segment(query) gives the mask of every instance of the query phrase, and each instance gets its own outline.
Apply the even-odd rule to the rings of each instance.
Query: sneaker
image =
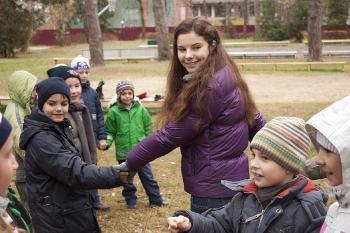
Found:
[[[108,211],[110,208],[108,205],[102,202],[100,202],[98,206],[95,207],[96,210],[104,211]]]
[[[169,202],[165,200],[164,200],[160,203],[150,203],[149,206],[152,207],[164,207],[169,206]]]

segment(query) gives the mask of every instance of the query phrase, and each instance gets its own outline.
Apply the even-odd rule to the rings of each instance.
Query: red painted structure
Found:
[[[109,29],[102,34],[105,39],[126,40],[135,40],[141,38],[142,31],[142,27],[127,27],[121,28]],[[31,44],[36,45],[58,45],[58,41],[56,40],[55,35],[56,31],[52,29],[43,29],[36,32],[32,39]],[[323,32],[322,39],[344,39],[350,37],[350,25],[346,26],[337,26],[335,27],[323,26],[322,30]],[[84,31],[83,29],[71,29],[66,31],[65,40],[65,44],[77,43],[81,43],[86,42]],[[145,37],[150,39],[154,39],[156,30],[155,27],[145,27]],[[234,25],[234,34],[235,38],[241,38],[243,35],[243,25]],[[254,34],[255,30],[255,25],[247,25],[247,34],[250,35]],[[217,27],[220,32],[224,33],[224,26]],[[169,32],[173,33],[175,27],[169,27]]]

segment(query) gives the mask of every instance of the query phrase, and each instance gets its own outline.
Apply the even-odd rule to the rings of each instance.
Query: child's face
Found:
[[[121,94],[120,98],[122,103],[128,106],[132,103],[134,95],[134,94],[132,90],[124,90]]]
[[[13,143],[12,136],[12,132],[7,139],[5,143],[0,150],[0,195],[4,197],[6,197],[7,193],[7,190],[11,182],[13,175],[14,170],[17,169],[18,165],[13,154],[12,153],[12,147]]]
[[[180,62],[190,74],[198,70],[200,66],[204,64],[209,55],[209,45],[207,41],[201,36],[192,31],[192,32],[184,34],[179,34],[177,41],[177,54]]]
[[[80,103],[81,93],[81,85],[79,79],[78,79],[74,77],[72,78],[70,78],[66,79],[66,82],[70,89],[71,95],[71,103],[76,104],[76,103]]]
[[[320,166],[322,170],[326,173],[328,181],[329,186],[335,186],[339,185],[343,183],[342,172],[341,160],[339,154],[337,154],[327,150],[321,146],[317,155],[315,159],[316,164]]]
[[[79,73],[79,77],[80,75],[81,81],[82,83],[86,83],[87,79],[88,79],[89,71],[88,69],[80,69],[82,70],[78,70],[77,73]]]
[[[69,106],[69,102],[66,96],[62,94],[53,94],[55,95],[50,96],[44,104],[43,107],[43,111],[46,116],[54,122],[62,122],[64,119],[65,115],[68,111]]]
[[[257,187],[261,188],[273,186],[287,183],[289,181],[293,178],[293,174],[282,167],[262,153],[258,150],[252,149],[253,154],[253,158],[251,162],[251,173],[253,177],[253,181],[254,181]]]

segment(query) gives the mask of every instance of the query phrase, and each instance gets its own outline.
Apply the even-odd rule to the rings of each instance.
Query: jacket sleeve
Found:
[[[82,161],[79,155],[68,149],[64,146],[62,144],[57,136],[50,132],[41,132],[34,136],[38,139],[33,138],[27,148],[27,156],[28,162],[33,161],[37,167],[38,167],[52,178],[72,188],[89,189],[100,189],[121,186],[118,169],[111,167],[98,167],[93,164],[88,164]],[[46,143],[42,142],[41,138],[45,138]]]
[[[152,130],[152,118],[148,111],[145,107],[143,107],[142,112],[142,116],[144,128],[146,135],[147,135],[151,134]]]
[[[98,135],[97,136],[98,140],[104,140],[107,138],[106,133],[104,122],[104,115],[101,104],[100,100],[96,92],[94,90],[95,98],[96,111],[96,115],[97,127],[98,125],[97,131]]]
[[[117,133],[117,125],[116,114],[113,109],[115,108],[113,107],[109,109],[106,120],[105,124],[107,136],[107,145],[110,146],[111,146],[114,140]]]
[[[255,135],[266,123],[266,121],[263,116],[258,110],[255,115],[255,124],[253,128],[249,129],[249,141],[251,141]]]
[[[236,232],[236,228],[239,227],[239,222],[240,216],[235,216],[242,210],[235,210],[235,205],[236,201],[235,197],[230,203],[224,206],[219,208],[211,209],[201,214],[196,213],[191,211],[179,211],[175,212],[174,216],[182,215],[189,218],[192,225],[191,229],[190,229],[189,233],[200,233],[204,232],[209,233],[227,233]]]
[[[170,152],[177,147],[184,147],[191,144],[195,138],[205,130],[217,117],[224,109],[224,104],[216,104],[225,98],[224,94],[218,89],[208,89],[208,92],[205,97],[204,102],[207,103],[206,113],[201,125],[200,125],[199,129],[194,129],[194,125],[199,121],[198,116],[193,107],[190,109],[188,114],[180,121],[168,123],[165,127],[147,137],[139,143],[128,153],[126,162],[128,167],[136,170],[151,161]]]

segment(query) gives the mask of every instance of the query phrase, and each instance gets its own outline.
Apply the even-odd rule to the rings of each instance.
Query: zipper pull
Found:
[[[264,211],[263,209],[262,212],[255,215],[247,218],[245,221],[245,223],[247,223],[253,220],[257,219],[263,215]]]

